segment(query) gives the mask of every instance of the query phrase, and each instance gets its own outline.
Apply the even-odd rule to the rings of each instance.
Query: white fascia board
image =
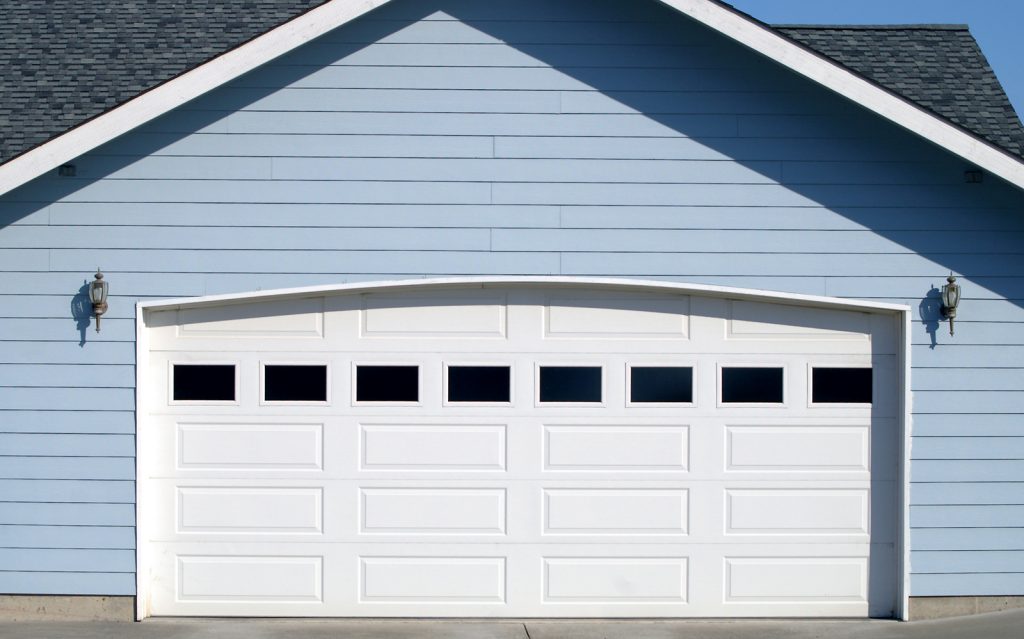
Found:
[[[505,277],[472,276],[452,278],[416,279],[353,283],[295,288],[139,302],[137,307],[144,311],[161,311],[265,301],[343,294],[355,294],[393,290],[451,286],[479,287],[509,285],[544,286],[586,286],[642,290],[656,290],[670,293],[703,295],[755,301],[774,302],[816,307],[867,312],[910,313],[911,309],[908,305],[761,290],[640,279],[549,276]]]
[[[712,0],[658,0],[724,35],[772,59],[786,67],[824,86],[938,145],[1020,188],[1024,188],[1024,162],[982,139],[957,127],[908,100],[895,95],[833,61],[808,50],[750,18]]]
[[[19,156],[0,166],[0,196],[107,142],[248,72],[390,1],[386,0],[332,0],[256,38],[164,83],[93,119]]]

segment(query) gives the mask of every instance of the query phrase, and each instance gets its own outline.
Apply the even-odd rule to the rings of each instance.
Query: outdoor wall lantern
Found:
[[[961,296],[961,291],[955,276],[951,273],[947,279],[947,284],[942,287],[942,308],[941,310],[943,317],[949,320],[950,332],[951,337],[954,333],[954,321]]]
[[[89,287],[89,294],[92,307],[93,313],[96,318],[96,332],[100,332],[100,318],[108,309],[107,299],[108,295],[108,282],[104,281],[104,275],[98,268],[94,278]]]

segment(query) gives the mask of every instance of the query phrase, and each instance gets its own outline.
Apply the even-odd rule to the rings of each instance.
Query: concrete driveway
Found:
[[[513,621],[315,620],[154,619],[139,623],[61,622],[0,622],[0,637],[15,639],[402,639],[859,639],[1020,639],[1024,634],[1024,609],[951,619],[907,623],[873,620],[801,620],[603,621]]]

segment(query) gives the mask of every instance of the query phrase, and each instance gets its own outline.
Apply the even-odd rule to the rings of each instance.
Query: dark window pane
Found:
[[[689,367],[632,367],[630,382],[630,401],[634,403],[689,403],[693,402],[692,381],[693,368]]]
[[[448,402],[510,402],[510,368],[495,366],[449,366],[448,371]]]
[[[327,365],[265,365],[264,370],[264,401],[273,401],[323,402],[327,401]]]
[[[546,366],[540,368],[540,379],[539,398],[540,402],[575,402],[598,403],[602,401],[601,375],[601,367],[568,367]]]
[[[375,366],[357,366],[356,400],[363,402],[415,402],[419,400],[418,393],[418,366]]]
[[[871,368],[814,368],[812,374],[812,403],[872,403],[872,383],[873,377]]]
[[[235,401],[235,365],[205,365],[175,364],[173,372],[173,400],[178,401]]]
[[[722,369],[722,403],[783,403],[783,369],[768,367],[731,367]]]

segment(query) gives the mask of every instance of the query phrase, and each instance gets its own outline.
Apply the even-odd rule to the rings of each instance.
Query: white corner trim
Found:
[[[273,301],[294,298],[344,294],[355,294],[394,290],[452,286],[478,287],[510,285],[545,286],[587,286],[630,289],[644,289],[683,294],[692,294],[771,302],[781,302],[798,305],[867,312],[910,313],[911,308],[907,305],[822,296],[738,288],[713,285],[690,284],[653,280],[617,278],[562,276],[531,276],[513,277],[468,276],[462,277],[364,282],[294,288],[138,302],[138,308],[144,311],[162,311],[250,302]]]
[[[135,362],[135,430],[136,456],[135,475],[138,479],[150,463],[150,452],[149,436],[146,430],[142,428],[142,416],[146,414],[150,407],[148,399],[143,393],[148,388],[146,380],[149,375],[149,334],[144,319],[145,314],[140,306],[136,303],[135,314],[136,343]],[[150,515],[149,510],[151,501],[144,481],[135,481],[136,548],[136,564],[135,579],[136,583],[135,614],[136,621],[141,621],[150,616],[151,582],[149,571],[151,562],[148,551],[148,544],[144,542],[150,538]]]
[[[917,105],[891,93],[831,60],[805,49],[797,44],[748,18],[714,1],[704,0],[659,0],[665,4],[734,40],[764,55],[938,145],[1020,188],[1024,188],[1024,162],[982,139],[957,127]]]
[[[911,478],[913,427],[912,358],[912,334],[914,326],[914,318],[909,310],[903,314],[901,330],[902,351],[901,358],[901,383],[902,395],[900,399],[901,409],[901,433],[899,470],[901,474],[901,489],[899,493],[899,508],[901,525],[898,531],[899,549],[899,575],[898,588],[899,596],[896,617],[903,621],[910,621],[911,567]]]
[[[148,91],[109,111],[19,156],[0,166],[0,194],[6,193],[83,154],[292,50],[390,1],[386,0],[332,0],[262,35]]]

